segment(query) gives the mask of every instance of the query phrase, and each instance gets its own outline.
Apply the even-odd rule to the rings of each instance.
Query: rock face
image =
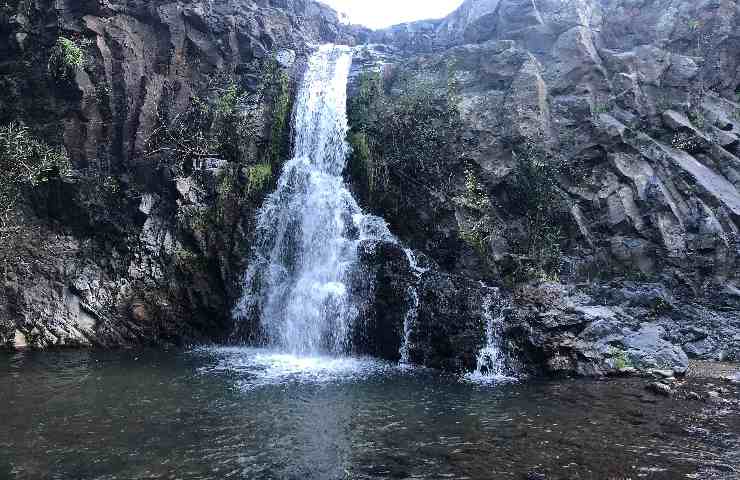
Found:
[[[291,92],[311,43],[366,43],[355,55],[349,101],[354,154],[346,175],[365,208],[384,217],[403,244],[412,248],[428,267],[416,272],[398,244],[364,244],[355,295],[367,297],[354,343],[357,351],[397,359],[404,341],[410,361],[451,370],[471,370],[486,339],[482,297],[494,285],[512,302],[503,320],[505,347],[535,373],[597,375],[656,369],[684,374],[688,358],[740,359],[740,281],[738,274],[740,214],[740,11],[735,1],[519,0],[468,0],[446,19],[401,25],[378,32],[342,25],[333,11],[311,0],[232,0],[169,2],[23,0],[0,5],[0,125],[22,120],[46,142],[65,145],[77,173],[70,179],[49,182],[27,194],[21,207],[27,227],[4,248],[0,310],[0,342],[10,346],[101,345],[226,340],[232,330],[229,316],[246,266],[255,210],[271,187],[288,143]],[[52,58],[62,37],[81,51],[82,61],[60,72]],[[241,340],[259,337],[253,325],[238,332]]]
[[[225,340],[231,331],[230,310],[238,294],[252,232],[254,211],[272,184],[272,169],[279,170],[280,153],[287,147],[291,91],[310,43],[354,41],[331,9],[313,1],[133,1],[21,0],[0,4],[0,125],[22,121],[43,141],[66,146],[75,174],[69,179],[54,181],[28,192],[22,205],[24,228],[0,249],[3,268],[0,295],[0,344],[16,347],[48,348],[53,346],[151,344]],[[55,60],[55,52],[70,54],[71,59]],[[63,38],[67,49],[59,50]]]
[[[507,325],[517,349],[537,370],[552,373],[604,374],[629,367],[686,370],[687,358],[738,359],[740,343],[737,299],[740,213],[740,56],[740,12],[735,2],[642,1],[639,5],[619,0],[551,1],[467,0],[458,10],[442,21],[404,25],[371,34],[372,45],[357,56],[352,98],[354,133],[367,136],[373,168],[386,167],[386,185],[364,198],[366,207],[387,219],[402,240],[438,263],[445,274],[505,285],[517,305]],[[419,162],[384,148],[383,124],[409,122],[399,106],[431,88],[427,98],[448,98],[460,115],[461,127],[453,132],[434,117],[413,135],[444,137],[446,146],[424,149],[423,142],[404,138],[396,148],[411,150]],[[556,168],[541,170],[554,181],[554,194],[536,208],[556,229],[557,266],[540,269],[538,275],[523,275],[540,253],[527,248],[534,237],[554,230],[532,228],[532,209],[522,208],[520,165],[533,150],[535,167],[552,163]],[[436,309],[455,289],[439,287],[422,301],[421,311]],[[367,78],[374,73],[383,85],[375,108],[367,100]],[[462,313],[449,323],[475,337],[474,315]],[[420,329],[436,330],[440,316],[420,316]],[[366,189],[367,178],[352,171],[348,174],[359,190]]]

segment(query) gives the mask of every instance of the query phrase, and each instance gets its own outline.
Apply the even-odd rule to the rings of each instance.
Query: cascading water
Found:
[[[349,277],[357,261],[357,246],[360,241],[368,239],[395,240],[383,220],[363,213],[344,184],[342,176],[349,147],[345,140],[348,128],[346,114],[346,87],[353,54],[347,46],[323,45],[309,59],[307,69],[296,100],[294,123],[293,158],[284,165],[276,191],[267,198],[257,217],[257,233],[250,266],[245,275],[243,296],[234,312],[236,318],[259,318],[268,343],[295,354],[314,354],[322,352],[342,353],[347,351],[352,325],[358,311],[348,295]]]
[[[512,381],[517,379],[513,376],[512,367],[506,364],[511,363],[505,352],[502,332],[507,304],[505,300],[501,298],[497,291],[484,296],[482,307],[484,319],[486,323],[485,331],[486,337],[486,344],[478,354],[476,371],[468,375],[469,379],[476,381]]]
[[[400,350],[400,361],[403,366],[410,363],[411,336],[417,320],[418,316],[419,299],[418,290],[416,285],[412,285],[407,288],[408,308],[404,320],[403,328],[404,332],[403,341]],[[419,266],[415,255],[411,249],[404,249],[407,258],[413,274],[418,282],[427,270]]]

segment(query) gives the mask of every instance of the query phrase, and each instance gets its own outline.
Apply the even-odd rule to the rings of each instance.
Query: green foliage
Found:
[[[701,129],[705,128],[706,121],[705,117],[703,113],[697,110],[693,110],[688,113],[688,117],[696,128]]]
[[[11,123],[0,128],[0,240],[5,241],[7,235],[20,228],[20,218],[17,209],[18,202],[24,189],[36,187],[52,178],[68,176],[71,170],[71,166],[65,151],[61,148],[50,146],[34,137],[25,125],[18,123]]]
[[[365,131],[370,127],[375,115],[374,110],[383,99],[384,95],[382,78],[380,72],[362,72],[357,79],[358,85],[357,93],[351,98],[349,112],[349,122],[356,131]]]
[[[469,168],[466,172],[466,189],[463,196],[455,198],[456,202],[470,209],[481,211],[485,211],[490,208],[490,202],[483,188],[480,184],[474,172]]]
[[[611,346],[609,350],[609,355],[613,360],[613,364],[614,368],[618,370],[622,370],[628,368],[633,368],[633,365],[629,357],[625,351],[619,348]]]
[[[465,208],[472,212],[472,218],[460,225],[459,235],[461,239],[469,245],[484,259],[487,257],[487,242],[494,228],[493,223],[488,213],[491,208],[491,203],[484,189],[472,169],[466,169],[466,175],[465,190],[464,194],[453,199],[456,204]]]
[[[352,176],[363,182],[368,188],[368,194],[371,198],[376,192],[384,190],[387,186],[388,176],[384,163],[375,161],[371,151],[366,133],[361,131],[350,133],[349,142],[352,149],[353,161],[350,162],[350,168]]]
[[[365,72],[359,76],[357,93],[349,99],[349,119],[352,129],[348,139],[354,150],[350,162],[350,171],[366,181],[365,186],[373,204],[382,205],[387,215],[389,209],[400,210],[398,201],[393,205],[384,204],[385,197],[398,198],[397,192],[389,192],[404,183],[410,182],[419,184],[428,180],[438,182],[442,175],[443,162],[460,157],[455,149],[461,130],[462,123],[450,82],[440,87],[432,81],[410,77],[391,80],[394,92],[402,90],[403,94],[388,94],[381,73]]]
[[[269,159],[273,165],[278,165],[284,154],[283,148],[285,132],[289,121],[290,105],[290,84],[288,74],[280,68],[275,60],[273,60],[270,67],[271,79],[272,77],[271,85],[273,85],[272,126],[270,144],[268,151]]]
[[[611,105],[608,103],[596,103],[592,108],[592,115],[595,117],[601,114],[610,112],[612,109]]]
[[[652,306],[651,311],[651,315],[656,318],[661,316],[673,310],[673,306],[663,298],[659,297]]]
[[[268,163],[266,164],[259,164],[248,167],[247,174],[247,192],[250,194],[264,191],[270,183],[272,176],[272,165]]]
[[[74,41],[66,37],[60,36],[52,49],[48,63],[48,69],[51,75],[59,79],[65,79],[73,75],[77,69],[84,65],[84,53],[81,47]]]
[[[480,257],[485,259],[487,256],[487,243],[490,236],[490,225],[488,217],[484,217],[470,224],[464,224],[460,226],[459,235],[461,240],[462,240],[474,249]]]
[[[220,94],[216,101],[216,111],[218,115],[225,116],[230,116],[235,114],[240,96],[239,90],[236,84],[231,81],[220,93]]]
[[[526,235],[524,241],[519,243],[519,251],[528,256],[530,275],[552,278],[559,271],[561,264],[561,245],[563,238],[561,227],[567,220],[563,210],[563,197],[557,181],[565,169],[562,160],[548,156],[544,151],[538,151],[534,146],[530,145],[515,153],[516,165],[512,175],[511,186],[512,204],[525,219]]]

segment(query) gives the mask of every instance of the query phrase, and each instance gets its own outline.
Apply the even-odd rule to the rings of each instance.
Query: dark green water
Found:
[[[411,370],[371,360],[304,359],[247,349],[201,349],[189,352],[72,352],[22,353],[0,356],[0,478],[21,479],[458,479],[526,479],[530,472],[545,474],[547,479],[738,479],[740,421],[735,410],[682,399],[660,399],[644,392],[644,382],[633,380],[570,380],[497,385],[483,385],[425,370]]]

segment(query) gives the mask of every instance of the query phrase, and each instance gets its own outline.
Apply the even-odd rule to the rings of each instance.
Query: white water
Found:
[[[257,217],[257,236],[249,269],[245,275],[243,297],[233,312],[237,319],[258,318],[265,332],[268,344],[294,354],[345,353],[349,347],[349,336],[358,311],[350,298],[349,279],[357,260],[357,247],[360,240],[374,239],[395,240],[382,219],[364,214],[344,184],[342,176],[349,147],[345,140],[347,132],[346,103],[347,81],[352,59],[351,49],[341,46],[323,45],[310,57],[305,75],[296,100],[294,115],[294,156],[284,166],[275,192],[267,198]]]
[[[492,383],[516,380],[511,370],[507,365],[507,357],[504,350],[502,330],[507,304],[496,291],[485,296],[483,300],[483,317],[486,323],[486,344],[478,354],[476,371],[469,374],[465,377],[472,381],[483,383]]]
[[[408,287],[407,291],[408,307],[404,320],[403,328],[404,332],[403,341],[400,350],[400,363],[406,365],[410,363],[411,337],[418,317],[419,298],[417,284]],[[415,255],[411,249],[404,249],[407,258],[417,283],[428,270],[419,266]]]
[[[293,158],[285,163],[275,192],[268,196],[257,216],[256,238],[249,269],[245,274],[242,298],[234,310],[235,319],[259,320],[264,332],[266,342],[273,350],[262,362],[278,375],[291,375],[295,369],[330,371],[357,366],[350,362],[329,362],[321,355],[349,353],[351,333],[359,311],[351,297],[351,275],[356,272],[359,243],[364,240],[380,240],[398,243],[383,219],[363,213],[345,185],[342,175],[349,150],[347,142],[346,91],[353,52],[346,46],[323,45],[309,59],[307,69],[296,99],[293,122]],[[479,354],[477,371],[470,378],[507,378],[497,328],[501,313],[497,313],[493,296],[487,296],[484,305],[487,345]],[[406,291],[408,308],[404,319],[402,344],[400,350],[401,364],[408,364],[413,333],[417,323],[419,302],[418,283],[426,270],[420,267],[412,250],[405,249],[415,281]],[[300,358],[307,355],[314,355],[315,362]]]

